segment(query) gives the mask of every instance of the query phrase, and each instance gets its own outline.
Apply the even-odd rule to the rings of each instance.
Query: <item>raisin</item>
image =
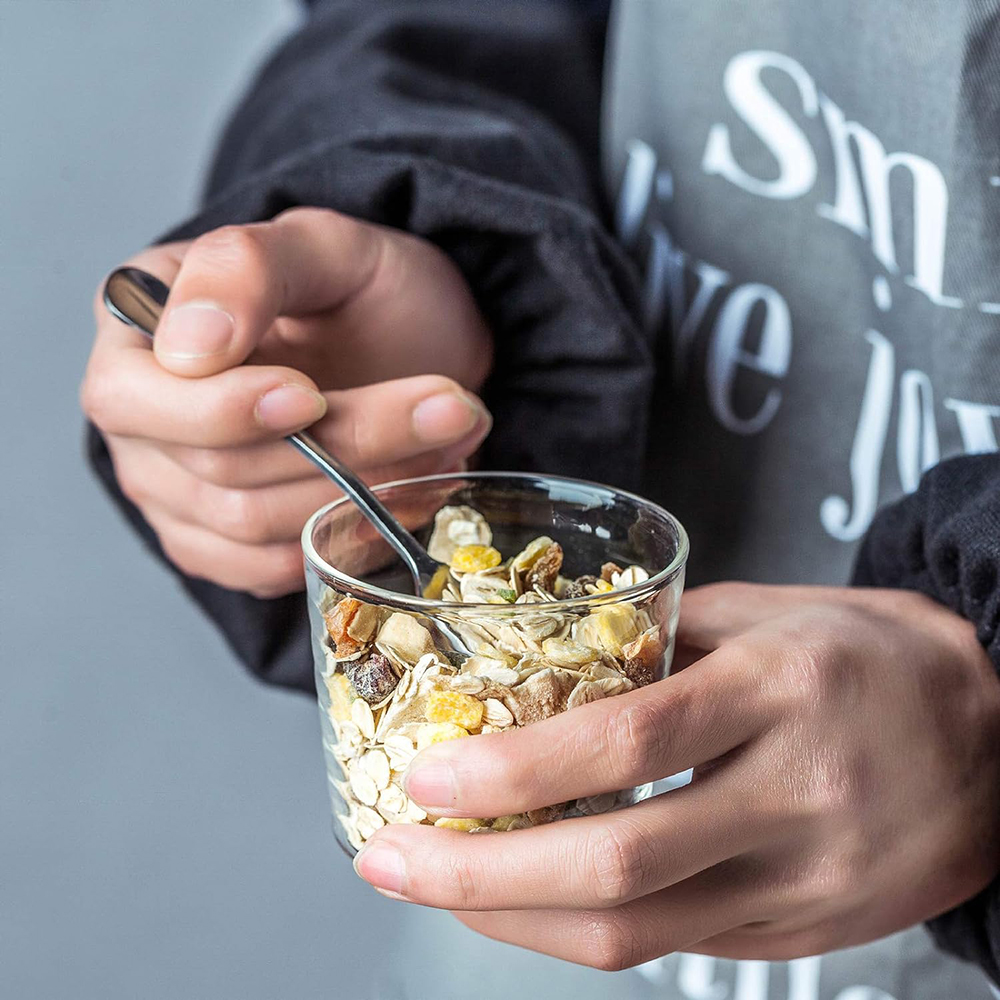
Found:
[[[382,654],[377,652],[355,661],[350,661],[344,664],[344,671],[359,697],[363,698],[369,705],[379,704],[391,695],[398,683],[398,679],[388,659]]]
[[[563,561],[563,551],[560,545],[554,541],[534,563],[528,571],[525,578],[525,589],[530,590],[537,586],[546,591],[551,592]]]

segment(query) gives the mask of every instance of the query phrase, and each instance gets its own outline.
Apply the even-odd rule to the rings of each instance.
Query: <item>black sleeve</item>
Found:
[[[634,274],[605,227],[598,182],[600,102],[604,22],[596,4],[555,0],[495,0],[482,4],[431,0],[328,0],[316,3],[306,24],[270,59],[235,112],[219,147],[200,214],[164,238],[189,238],[223,224],[261,220],[295,205],[322,206],[419,234],[443,248],[463,271],[497,340],[495,370],[484,393],[496,419],[482,459],[488,467],[559,472],[633,487],[638,481],[653,370],[648,346],[638,330]],[[181,582],[199,605],[215,620],[247,667],[264,680],[310,690],[312,685],[302,596],[266,602],[181,575]],[[91,460],[116,502],[157,553],[154,534],[117,489],[110,460],[99,434],[91,428]]]
[[[904,588],[921,591],[976,624],[978,637],[994,664],[1000,671],[1000,454],[959,457],[942,463],[924,475],[918,491],[883,511],[874,522],[860,550],[854,582],[861,585]],[[981,893],[958,908],[927,922],[941,948],[980,965],[996,984],[1000,984],[1000,876]]]

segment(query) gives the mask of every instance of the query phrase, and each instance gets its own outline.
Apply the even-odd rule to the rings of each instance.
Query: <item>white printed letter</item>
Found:
[[[710,175],[718,174],[750,193],[774,199],[791,199],[803,196],[810,191],[817,178],[817,160],[807,137],[789,114],[765,87],[761,79],[761,70],[771,68],[785,72],[797,85],[807,117],[816,117],[820,105],[815,82],[798,62],[777,52],[749,51],[736,56],[729,62],[723,77],[724,92],[734,110],[767,147],[777,160],[779,173],[775,180],[763,180],[748,173],[737,163],[732,150],[729,127],[720,123],[713,125],[710,131],[702,163],[703,170]]]
[[[944,401],[944,407],[955,412],[966,453],[971,454],[991,453],[998,450],[997,438],[991,421],[1000,417],[1000,406],[982,404],[949,398]]]
[[[828,496],[820,506],[820,520],[827,532],[840,541],[854,541],[864,533],[873,518],[878,502],[880,472],[892,401],[895,358],[893,345],[876,330],[869,330],[865,337],[873,347],[863,399],[849,464],[854,501],[853,514],[848,502],[841,496]]]
[[[722,306],[715,323],[709,348],[706,373],[709,401],[716,418],[730,431],[744,435],[756,434],[763,430],[773,418],[780,404],[781,392],[776,386],[769,389],[759,409],[752,417],[742,418],[735,413],[732,403],[733,382],[740,367],[777,378],[783,378],[788,371],[792,342],[790,313],[786,301],[774,288],[761,284],[748,284],[737,287]],[[766,308],[757,351],[752,353],[744,349],[743,342],[754,306],[762,303]]]

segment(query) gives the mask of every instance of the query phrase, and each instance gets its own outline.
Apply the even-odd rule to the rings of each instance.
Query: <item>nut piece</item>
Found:
[[[612,582],[615,575],[622,573],[622,568],[613,562],[605,562],[601,568],[601,579],[607,582]]]
[[[382,702],[392,694],[399,680],[387,657],[377,652],[359,660],[349,661],[345,664],[345,673],[359,697],[363,698],[370,705],[376,705]]]
[[[483,703],[474,697],[452,690],[435,690],[430,693],[427,700],[426,717],[431,723],[452,723],[466,730],[476,730],[481,724],[484,712]]]
[[[590,591],[586,588],[597,583],[597,577],[590,575],[583,575],[569,582],[566,586],[562,595],[562,599],[569,600],[585,598],[590,595]]]
[[[394,612],[386,621],[378,633],[376,641],[381,646],[388,646],[403,661],[414,665],[424,654],[434,652],[434,644],[430,632],[414,618],[401,612]]]
[[[454,552],[449,563],[453,571],[463,573],[478,572],[498,566],[502,560],[501,552],[489,546],[476,544],[460,546]]]
[[[557,543],[553,542],[541,554],[526,573],[524,586],[526,590],[530,590],[537,586],[548,592],[552,591],[563,562],[563,548]]]
[[[470,736],[464,728],[449,722],[428,723],[421,726],[417,732],[417,738],[416,745],[418,751],[434,744],[450,740]]]
[[[333,608],[326,611],[323,616],[330,637],[336,645],[336,657],[341,658],[352,656],[361,648],[363,644],[350,636],[348,631],[350,624],[362,605],[360,601],[350,597],[343,597]]]

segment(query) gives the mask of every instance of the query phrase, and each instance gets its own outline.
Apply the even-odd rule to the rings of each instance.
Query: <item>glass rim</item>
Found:
[[[689,553],[689,539],[683,524],[662,506],[631,492],[590,480],[540,473],[492,471],[448,473],[409,478],[381,483],[371,487],[376,493],[393,488],[460,480],[518,479],[527,482],[543,483],[552,482],[601,490],[651,511],[668,523],[677,534],[677,551],[668,565],[642,582],[623,589],[600,593],[576,599],[534,602],[523,607],[534,613],[578,609],[643,598],[670,584],[685,567]],[[455,602],[426,598],[390,590],[366,583],[337,569],[320,556],[312,542],[313,532],[323,517],[342,505],[354,503],[345,496],[328,503],[314,512],[305,523],[301,535],[301,546],[307,563],[329,582],[333,582],[377,602],[388,603],[410,610],[426,613],[455,612],[458,608],[464,613],[496,613],[498,604]],[[518,605],[509,605],[510,610]]]

